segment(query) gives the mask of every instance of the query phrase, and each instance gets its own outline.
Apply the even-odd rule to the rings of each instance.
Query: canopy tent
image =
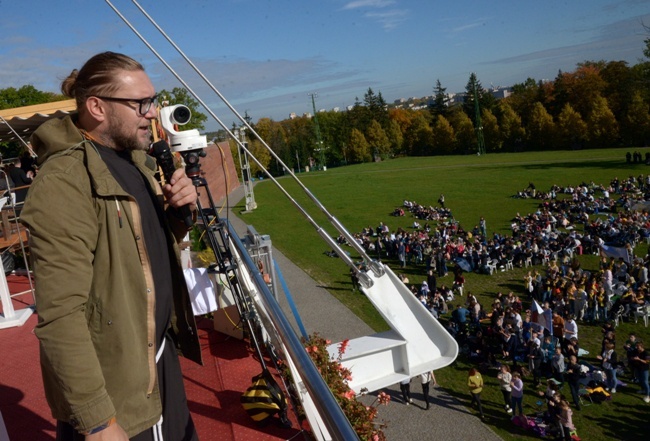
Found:
[[[28,143],[30,135],[43,123],[52,118],[60,118],[75,111],[76,109],[76,104],[74,99],[54,102],[9,109],[0,110],[0,142],[18,141],[18,136]]]

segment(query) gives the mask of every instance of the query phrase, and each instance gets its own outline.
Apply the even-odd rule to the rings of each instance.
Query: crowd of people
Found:
[[[37,169],[34,164],[34,159],[28,154],[24,154],[10,161],[4,161],[0,157],[0,192],[10,191],[13,195],[13,203],[22,204],[33,179],[36,175]]]
[[[650,402],[648,367],[650,357],[643,344],[632,335],[624,345],[626,357],[618,357],[614,326],[619,320],[630,320],[638,308],[650,308],[648,272],[650,265],[650,255],[643,258],[635,256],[633,247],[650,236],[650,216],[643,205],[650,191],[650,176],[630,177],[624,180],[614,179],[607,185],[585,184],[563,187],[555,185],[547,192],[538,192],[532,183],[521,193],[540,200],[538,210],[523,216],[517,213],[512,220],[511,235],[489,234],[483,217],[472,230],[465,230],[455,221],[450,208],[427,206],[406,200],[394,214],[401,215],[410,212],[415,219],[412,228],[391,230],[383,223],[376,229],[368,227],[354,237],[370,252],[380,258],[396,259],[401,267],[412,265],[422,268],[427,278],[420,284],[410,283],[407,276],[401,275],[402,280],[435,316],[448,316],[448,327],[475,366],[467,376],[472,402],[483,418],[480,394],[484,386],[480,374],[491,367],[499,369],[498,377],[504,398],[504,411],[522,417],[523,379],[530,377],[533,387],[547,386],[540,394],[547,402],[546,426],[561,438],[570,439],[575,432],[571,412],[581,409],[581,396],[586,388],[607,398],[616,393],[619,377],[623,373],[640,386],[644,402]],[[531,267],[523,279],[522,299],[513,293],[498,293],[489,308],[481,304],[471,292],[464,292],[464,272],[470,271],[490,274],[489,266],[505,269],[511,267]],[[579,326],[588,322],[603,326],[603,338],[598,367],[585,361],[579,338]],[[584,271],[577,256],[585,253],[601,255],[599,270]],[[525,309],[534,299],[540,310]],[[439,282],[450,273],[454,274],[447,284]],[[561,391],[565,383],[569,386],[565,396]]]

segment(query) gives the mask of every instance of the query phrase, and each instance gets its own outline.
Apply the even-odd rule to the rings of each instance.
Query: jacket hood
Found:
[[[30,140],[33,148],[38,157],[37,163],[40,167],[48,158],[54,154],[65,150],[75,146],[84,141],[84,139],[74,122],[77,118],[77,113],[67,116],[62,119],[52,119],[45,122],[33,133]]]
[[[93,186],[98,193],[103,195],[126,194],[116,182],[97,151],[92,142],[86,142],[82,134],[75,124],[77,117],[76,113],[60,119],[52,119],[42,124],[33,134],[30,139],[33,148],[38,157],[37,163],[40,167],[49,159],[64,151],[78,148],[84,150],[97,152],[86,156],[88,172],[92,178]],[[134,150],[131,154],[131,159],[139,169],[152,179],[157,168],[156,161],[144,151]]]

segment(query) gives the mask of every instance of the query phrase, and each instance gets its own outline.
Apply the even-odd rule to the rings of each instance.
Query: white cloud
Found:
[[[368,11],[363,14],[364,17],[378,22],[386,30],[391,30],[397,27],[407,20],[407,18],[409,11],[405,9],[399,9],[385,10],[383,9],[398,3],[394,0],[354,0],[344,5],[342,9],[346,10],[367,9]]]
[[[346,4],[343,8],[345,10],[355,9],[362,8],[383,8],[394,4],[397,2],[394,0],[356,0]]]
[[[393,29],[397,27],[407,20],[409,10],[392,10],[384,12],[369,12],[364,15],[367,17],[373,19],[379,22],[385,30],[389,30]]]
[[[491,19],[488,18],[479,18],[473,22],[453,28],[451,32],[457,32],[457,33],[469,30],[487,24],[485,23]]]

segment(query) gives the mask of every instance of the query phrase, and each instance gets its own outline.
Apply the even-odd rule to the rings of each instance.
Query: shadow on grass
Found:
[[[612,160],[590,161],[581,161],[557,163],[557,162],[548,163],[528,164],[519,167],[523,169],[534,170],[561,169],[561,168],[568,169],[591,168],[613,169],[612,168],[620,166],[624,163],[624,157],[619,160]],[[588,159],[586,155],[584,159]]]
[[[501,283],[497,286],[504,288],[501,292],[506,291],[511,292],[509,291],[517,292],[521,292],[522,288],[522,284],[508,283]]]
[[[629,408],[626,412],[627,416],[623,416],[619,415],[613,416],[605,414],[597,417],[592,416],[588,416],[584,418],[599,428],[605,436],[626,441],[646,440],[648,436],[648,431],[649,427],[647,421],[647,413],[633,411],[634,408]]]

